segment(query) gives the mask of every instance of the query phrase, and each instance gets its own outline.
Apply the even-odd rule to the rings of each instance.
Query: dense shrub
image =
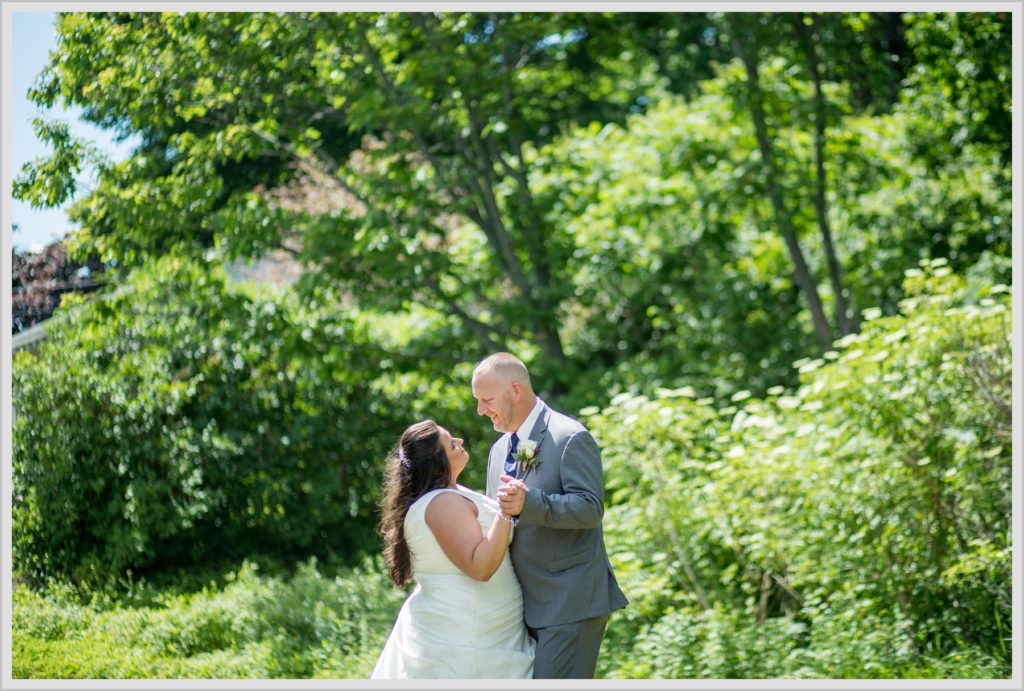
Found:
[[[699,611],[683,610],[671,612],[638,639],[635,649],[636,656],[631,663],[630,675],[642,677],[699,678],[769,678],[785,676],[788,671],[787,661],[796,653],[806,625],[789,617],[779,617],[760,623],[740,609],[729,610],[720,601],[711,608]]]
[[[77,579],[97,580],[126,571],[264,552],[298,554],[375,550],[373,506],[382,456],[412,414],[409,406],[370,392],[380,352],[366,344],[365,326],[346,314],[319,314],[294,305],[287,294],[256,294],[229,284],[220,269],[165,261],[100,299],[62,309],[37,353],[19,353],[14,363],[14,538],[16,566],[25,575],[71,574]]]
[[[723,408],[684,389],[658,391],[652,396],[622,394],[603,410],[587,410],[589,422],[603,446],[611,505],[606,520],[612,559],[634,606],[618,617],[604,669],[608,675],[695,676],[788,676],[861,677],[1009,674],[1010,598],[1010,314],[1007,288],[964,281],[937,260],[908,273],[900,315],[885,317],[868,311],[862,333],[842,340],[820,360],[798,362],[801,385],[796,391],[774,390],[763,401],[741,391]],[[755,665],[744,654],[771,640]]]

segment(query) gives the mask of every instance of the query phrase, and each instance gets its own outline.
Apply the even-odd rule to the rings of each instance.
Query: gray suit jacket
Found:
[[[523,589],[525,621],[533,629],[553,626],[604,615],[626,606],[627,602],[614,577],[604,544],[601,523],[604,507],[603,473],[599,450],[594,439],[581,423],[544,405],[529,438],[537,442],[538,465],[526,476],[527,495],[510,548],[511,561]],[[486,494],[494,499],[500,483],[510,435],[505,434],[493,445],[489,453]]]

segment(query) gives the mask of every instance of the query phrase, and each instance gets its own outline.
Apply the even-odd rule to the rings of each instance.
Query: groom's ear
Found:
[[[513,396],[513,399],[517,402],[522,399],[523,392],[523,388],[521,383],[513,380],[510,384]]]

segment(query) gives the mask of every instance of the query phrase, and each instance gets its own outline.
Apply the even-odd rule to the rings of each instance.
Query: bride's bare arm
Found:
[[[444,492],[432,499],[425,512],[425,520],[445,554],[456,566],[468,576],[479,581],[488,581],[497,570],[507,549],[511,523],[495,517],[485,536],[477,520],[477,509],[471,500],[452,492]]]

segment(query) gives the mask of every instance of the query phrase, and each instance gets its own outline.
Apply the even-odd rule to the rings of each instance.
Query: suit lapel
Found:
[[[500,476],[504,474],[504,464],[508,448],[510,433],[504,433],[492,447],[489,462],[489,478],[494,491],[501,485]],[[542,401],[542,408],[527,438],[537,443],[537,453],[540,454],[548,436],[547,432],[552,410]],[[493,496],[489,490],[488,496]]]
[[[551,411],[546,404],[542,402],[542,407],[537,419],[528,437],[531,440],[537,442],[537,454],[541,453],[541,448],[545,439],[547,438],[547,429],[550,421]]]

